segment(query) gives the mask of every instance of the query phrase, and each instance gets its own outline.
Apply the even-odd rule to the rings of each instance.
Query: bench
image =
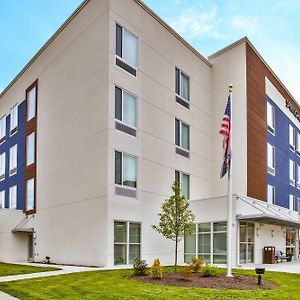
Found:
[[[281,251],[276,251],[275,254],[275,259],[276,263],[283,262],[281,261],[286,260],[288,262],[290,262],[292,259],[292,254],[288,254],[284,253]]]

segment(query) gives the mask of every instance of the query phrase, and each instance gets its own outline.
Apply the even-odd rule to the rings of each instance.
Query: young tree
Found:
[[[161,207],[162,208],[162,212],[158,214],[160,218],[159,225],[152,225],[152,228],[165,237],[165,238],[170,239],[175,242],[175,261],[174,268],[176,273],[177,264],[177,260],[178,244],[184,237],[186,235],[192,234],[193,228],[194,215],[189,208],[189,204],[186,200],[185,197],[180,195],[180,184],[176,181],[172,184],[172,189],[174,193],[171,197],[165,200]]]

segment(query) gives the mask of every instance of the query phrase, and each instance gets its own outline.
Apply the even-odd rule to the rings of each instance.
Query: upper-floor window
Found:
[[[5,207],[5,190],[1,190],[3,191],[0,191],[0,209],[4,209]]]
[[[289,195],[289,209],[291,210],[295,210],[295,196],[293,195]]]
[[[9,193],[9,208],[16,208],[17,206],[17,187],[16,185],[11,187],[10,186]]]
[[[275,175],[275,149],[272,145],[268,144],[267,145],[267,169],[269,174]]]
[[[300,167],[298,164],[297,167],[297,188],[300,189]]]
[[[18,104],[17,104],[11,109],[10,114],[10,133],[11,135],[15,133],[17,131],[18,125]]]
[[[295,162],[291,160],[289,160],[289,171],[290,185],[295,186]]]
[[[116,24],[116,52],[117,58],[116,63],[117,65],[133,75],[136,76],[137,63],[138,57],[138,41],[137,37],[123,27],[118,24]]]
[[[267,127],[268,131],[274,134],[275,132],[275,110],[273,106],[268,102],[267,103]]]
[[[6,136],[6,115],[4,115],[0,120],[0,143],[4,141]]]
[[[34,185],[35,180],[34,178],[30,178],[30,179],[26,181],[26,211],[28,211],[33,210],[35,206],[34,204],[35,200]]]
[[[275,204],[275,187],[271,185],[268,185],[267,188],[267,203],[271,204]]]
[[[115,184],[116,184],[128,187],[136,188],[137,184],[137,161],[136,157],[123,153],[124,152],[115,151]]]
[[[31,132],[26,138],[26,166],[28,166],[34,163],[35,161],[35,132]]]
[[[130,93],[118,87],[115,87],[115,117],[117,121],[116,128],[117,129],[129,134],[136,136],[136,124],[136,97]]]
[[[179,147],[184,149],[185,150],[189,150],[190,146],[189,127],[188,125],[177,119],[175,119],[175,144]]]
[[[5,177],[5,163],[6,157],[5,152],[1,154],[0,157],[0,180],[3,180]]]
[[[299,155],[300,157],[300,134],[298,131],[297,134],[297,142],[296,145],[297,143],[296,148],[297,155]]]
[[[289,139],[290,149],[293,151],[295,151],[295,130],[293,126],[289,125]]]
[[[33,118],[35,117],[36,113],[36,100],[37,96],[36,85],[34,85],[31,89],[27,91],[27,116],[26,120],[29,121]]]
[[[189,199],[190,197],[190,176],[187,174],[176,170],[175,173],[175,179],[180,185],[181,195],[182,195],[186,198],[184,199]]]
[[[189,78],[187,75],[177,68],[175,68],[175,85],[176,101],[186,107],[189,108],[190,90]]]
[[[9,174],[10,176],[16,174],[17,172],[17,144],[14,145],[14,146],[10,148],[9,157]]]

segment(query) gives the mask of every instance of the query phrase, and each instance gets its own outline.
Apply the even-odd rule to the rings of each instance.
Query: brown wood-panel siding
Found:
[[[247,104],[247,125],[248,129],[247,136],[247,195],[251,197],[266,201],[266,170],[267,166],[266,157],[266,102],[265,77],[267,77],[278,90],[284,98],[289,100],[294,108],[298,108],[298,112],[300,112],[300,108],[290,96],[280,82],[275,78],[273,74],[264,63],[250,45],[246,42],[246,57]]]
[[[247,126],[248,130],[247,137],[247,195],[254,198],[265,200],[266,192],[266,124],[265,117],[266,113],[265,100],[265,70],[264,65],[256,54],[247,43],[246,51],[247,83]]]

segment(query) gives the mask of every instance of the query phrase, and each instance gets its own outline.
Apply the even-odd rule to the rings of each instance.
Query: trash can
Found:
[[[273,246],[265,246],[263,249],[263,264],[274,264],[275,262],[275,247]]]

